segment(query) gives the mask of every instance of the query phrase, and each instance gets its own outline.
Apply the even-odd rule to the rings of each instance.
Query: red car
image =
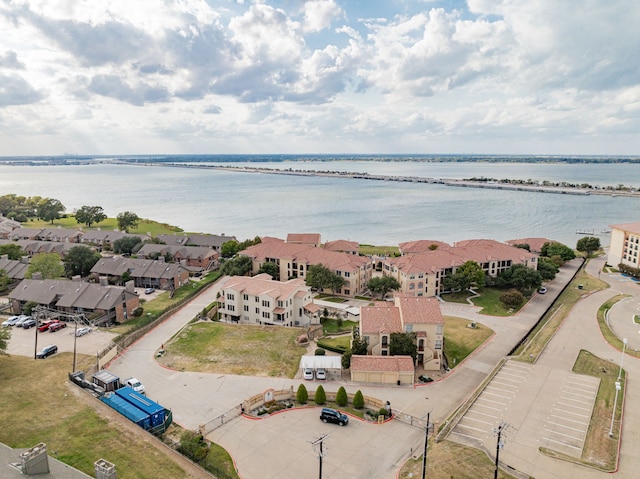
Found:
[[[66,328],[67,324],[63,322],[56,322],[58,323],[51,324],[49,327],[49,332],[55,332],[59,330],[59,329]]]
[[[38,327],[38,331],[40,332],[44,332],[48,330],[49,330],[50,326],[56,323],[59,323],[59,320],[50,320],[44,322]]]

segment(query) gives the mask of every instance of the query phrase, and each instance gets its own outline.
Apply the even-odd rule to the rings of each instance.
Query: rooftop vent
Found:
[[[22,473],[26,475],[30,475],[45,474],[50,472],[48,462],[48,458],[46,444],[41,442],[34,446],[26,452],[20,454],[21,465]]]
[[[103,459],[100,459],[94,463],[95,475],[96,479],[116,479],[116,469],[115,465]]]

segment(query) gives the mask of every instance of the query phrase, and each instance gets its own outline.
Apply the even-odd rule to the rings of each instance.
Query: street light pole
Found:
[[[620,367],[618,376],[617,380],[620,381],[621,379],[623,367],[623,363],[625,352],[625,351],[627,344],[627,340],[625,337],[623,340],[622,357],[621,355]]]
[[[613,437],[613,430],[615,415],[617,407],[618,394],[621,389],[621,383],[618,381],[616,381],[615,384],[616,391],[613,410],[612,415],[611,424],[609,432],[609,437]]]
[[[427,415],[427,422],[425,430],[425,438],[423,455],[422,474],[422,479],[425,479],[426,475],[427,458],[428,438],[430,418],[430,411]]]

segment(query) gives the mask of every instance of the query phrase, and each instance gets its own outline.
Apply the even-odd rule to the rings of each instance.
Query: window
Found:
[[[424,274],[423,273],[419,273],[421,274],[418,274],[418,278],[420,279],[424,278]]]
[[[255,312],[256,314],[260,314],[260,310],[259,308],[255,308]]]
[[[243,296],[243,300],[248,301],[249,297],[248,294],[244,294]]]
[[[226,299],[230,300],[234,300],[234,295],[231,293],[227,293],[226,298]]]
[[[382,350],[381,353],[382,356],[386,356],[388,355],[388,351],[386,350]]]
[[[235,311],[235,306],[230,304],[228,305],[227,306],[227,310],[230,311]]]
[[[344,272],[344,277],[350,277],[350,272]]]
[[[411,333],[413,330],[413,324],[406,324],[405,327],[405,333]]]
[[[414,283],[410,283],[409,285],[409,289],[410,291],[415,289],[415,285]]]
[[[443,333],[443,326],[442,324],[438,324],[437,326],[436,324],[436,334],[438,335],[442,335]]]
[[[263,300],[262,302],[262,306],[265,307],[270,307],[270,302],[267,300]]]
[[[278,301],[277,302],[278,307],[283,307],[283,301],[280,300]]]
[[[256,297],[254,298],[256,303],[258,303],[260,301],[258,296],[254,296]]]
[[[245,312],[249,312],[249,307],[248,305],[244,305],[243,309]]]
[[[268,319],[270,318],[270,313],[268,312],[262,312],[262,317]]]
[[[388,346],[388,337],[386,336],[382,336],[381,340],[382,342],[382,347],[385,348]]]
[[[366,344],[369,345],[370,341],[370,337],[369,336],[365,336],[363,337]]]
[[[441,339],[437,339],[436,341],[435,339],[435,349],[442,349],[442,341]]]

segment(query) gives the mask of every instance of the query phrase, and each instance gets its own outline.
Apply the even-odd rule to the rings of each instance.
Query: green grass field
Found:
[[[475,328],[468,327],[471,321],[465,319],[456,317],[444,316],[445,324],[444,330],[445,344],[444,350],[449,362],[449,367],[452,368],[459,364],[469,355],[491,337],[494,333],[491,329],[478,323]]]
[[[72,229],[82,228],[84,230],[94,230],[99,228],[103,230],[113,230],[118,229],[116,218],[108,218],[101,222],[93,225],[89,229],[86,225],[78,223],[73,215],[68,215],[53,222],[53,223],[41,220],[34,219],[24,223],[23,226],[29,228],[39,228],[60,227]],[[163,234],[168,234],[181,233],[184,231],[178,227],[146,219],[142,219],[137,227],[129,231],[130,233],[143,234],[151,233],[153,237]]]

